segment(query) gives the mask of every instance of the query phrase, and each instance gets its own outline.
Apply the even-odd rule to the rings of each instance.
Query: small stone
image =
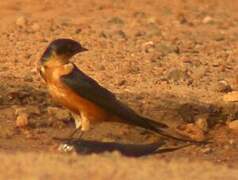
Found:
[[[17,116],[16,123],[16,127],[21,128],[26,127],[29,123],[28,118],[28,114],[26,113],[21,113]]]
[[[156,23],[156,19],[157,21],[156,17],[151,17],[147,18],[147,23],[149,24],[152,23],[150,24]]]
[[[238,130],[238,120],[233,120],[235,121],[232,121],[228,123],[228,127],[233,130]]]
[[[33,77],[30,75],[28,74],[23,77],[24,81],[29,82],[33,82]]]
[[[122,81],[121,79],[118,83],[118,86],[122,86],[126,84],[127,81],[124,79]]]
[[[206,147],[202,149],[201,148],[201,152],[207,154],[213,151],[212,150],[210,147]]]
[[[103,30],[101,33],[100,31],[99,37],[106,38],[108,38],[109,35],[105,32]]]
[[[179,54],[180,52],[180,50],[178,46],[173,44],[169,44],[165,42],[162,42],[156,45],[156,50],[162,54],[163,56],[167,56],[167,55],[172,53]]]
[[[228,93],[223,96],[223,100],[226,102],[238,102],[238,91],[234,91],[229,93]]]
[[[172,70],[168,72],[167,77],[168,80],[178,81],[187,79],[188,75],[186,74],[187,73],[179,69],[175,68],[176,69],[172,69]]]
[[[108,23],[113,24],[123,25],[124,23],[124,22],[121,18],[117,17],[112,17],[108,22]]]
[[[18,17],[16,21],[16,25],[22,27],[26,26],[27,21],[25,17],[23,16],[19,16],[21,17]]]
[[[208,130],[208,121],[207,123],[208,114],[204,114],[206,115],[202,115],[195,117],[195,123],[197,127],[198,127],[205,132],[209,131]]]
[[[198,127],[194,124],[192,123],[188,123],[190,124],[182,125],[178,126],[176,129],[176,130],[180,135],[191,138],[193,140],[200,142],[205,140],[205,135],[203,131]]]
[[[154,42],[153,41],[149,41],[145,43],[144,42],[143,47],[147,46],[151,46],[155,47]]]
[[[55,107],[48,107],[47,110],[49,115],[58,120],[69,120],[71,118],[70,114],[67,110]]]
[[[38,23],[34,23],[31,27],[34,32],[36,32],[40,30],[40,25]]]
[[[82,29],[81,28],[77,28],[75,31],[76,34],[78,34],[82,32]]]
[[[139,31],[135,33],[135,37],[139,37],[147,35],[146,34],[146,32],[144,31]]]
[[[116,37],[123,39],[127,39],[127,36],[124,31],[120,30],[116,31],[114,32],[116,33],[114,33]]]
[[[234,91],[229,93],[228,93],[223,96],[223,100],[227,102],[238,102],[238,91]]]
[[[208,24],[212,22],[213,22],[213,18],[209,16],[207,16],[201,21],[205,24]]]
[[[216,41],[223,41],[225,38],[224,34],[219,34],[221,33],[217,34],[214,34],[213,40],[214,39]]]
[[[184,24],[188,23],[188,21],[184,14],[179,14],[178,16],[178,20],[180,24]]]
[[[230,139],[229,142],[230,145],[233,145],[235,143],[234,139]]]
[[[155,45],[153,41],[149,41],[145,43],[142,45],[142,46],[145,52],[150,52],[154,51]]]
[[[232,91],[232,89],[230,85],[229,85],[227,81],[223,80],[221,81],[219,81],[217,85],[216,89],[218,92],[227,93]]]
[[[143,18],[147,17],[146,16],[145,12],[139,11],[136,12],[132,15],[136,18],[140,18],[139,19]]]

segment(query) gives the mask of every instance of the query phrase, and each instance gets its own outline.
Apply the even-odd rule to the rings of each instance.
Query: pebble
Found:
[[[191,138],[193,140],[200,142],[205,140],[205,135],[203,131],[198,127],[194,124],[192,123],[188,123],[190,124],[182,125],[178,126],[176,129],[177,132],[183,136]]]
[[[234,139],[230,139],[229,142],[230,145],[233,145],[235,143]]]
[[[135,33],[135,37],[139,37],[147,35],[145,34],[147,33],[143,31],[139,31]]]
[[[107,22],[111,24],[116,24],[123,25],[124,23],[124,22],[121,18],[117,17],[113,17]]]
[[[114,34],[116,37],[123,39],[127,39],[127,36],[125,32],[121,30],[117,30],[119,31],[115,31]]]
[[[184,24],[188,23],[188,21],[184,14],[179,14],[178,16],[178,20],[180,24]]]
[[[238,102],[238,91],[232,91],[234,92],[230,92],[226,94],[223,96],[223,100],[226,102]]]
[[[228,123],[228,127],[233,130],[238,130],[238,120],[233,120],[235,121],[232,121]]]
[[[82,32],[82,29],[81,28],[77,28],[75,31],[76,34],[78,34]]]
[[[148,18],[147,19],[147,23],[149,24],[152,23],[150,24],[155,23],[156,23],[156,19],[157,21],[156,17],[150,17]]]
[[[218,82],[216,89],[218,92],[227,93],[232,91],[232,89],[230,85],[229,85],[227,81],[223,80],[222,80]]]
[[[160,44],[156,45],[156,50],[160,52],[163,56],[167,56],[168,54],[173,53],[179,54],[180,52],[180,50],[178,46],[171,44],[166,44],[168,43],[161,42]]]
[[[204,24],[208,24],[212,22],[213,22],[213,18],[210,16],[206,16],[202,21]]]
[[[21,16],[17,18],[16,21],[16,25],[22,27],[26,26],[27,21],[25,17],[23,16]]]
[[[23,79],[24,81],[29,82],[33,82],[34,79],[33,78],[32,74],[28,74],[24,76]]]
[[[26,113],[21,113],[17,116],[16,121],[16,127],[20,128],[25,127],[29,124],[29,120],[28,119],[29,115]]]
[[[186,74],[187,73],[179,69],[175,68],[175,69],[170,70],[167,75],[167,79],[170,80],[177,81],[184,80],[189,76]]]
[[[210,147],[206,147],[202,149],[201,148],[201,152],[207,154],[213,151],[212,150]]]
[[[205,132],[209,131],[208,130],[208,122],[207,121],[208,115],[207,114],[205,115],[200,115],[202,116],[195,117],[195,123],[197,127],[198,127]]]
[[[31,27],[31,29],[35,32],[39,31],[40,29],[40,25],[38,23],[34,23]]]
[[[99,37],[106,38],[110,37],[109,36],[106,32],[102,31],[101,33],[100,31]]]
[[[145,52],[150,52],[154,51],[155,45],[153,41],[149,41],[145,43],[142,45],[142,49],[143,48]]]
[[[126,84],[128,82],[124,79],[120,80],[119,80],[117,84],[119,85],[117,86],[122,86]]]
[[[141,11],[138,11],[136,12],[132,15],[136,18],[142,19],[140,18],[145,18],[146,16],[145,12]]]

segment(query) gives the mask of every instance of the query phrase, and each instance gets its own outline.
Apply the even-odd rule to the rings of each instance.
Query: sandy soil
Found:
[[[2,162],[0,177],[6,179],[52,179],[78,178],[85,179],[89,177],[96,179],[159,179],[217,179],[237,179],[238,145],[238,129],[236,124],[231,130],[227,124],[238,119],[238,102],[223,102],[223,96],[232,91],[238,91],[237,57],[238,53],[238,2],[234,0],[213,0],[209,1],[191,0],[155,1],[151,0],[141,1],[132,0],[128,1],[110,0],[99,1],[93,0],[9,0],[0,2],[0,78],[0,155]],[[51,101],[47,94],[45,86],[36,70],[36,65],[43,51],[52,40],[63,37],[72,38],[81,42],[89,51],[74,57],[73,61],[86,73],[112,91],[122,100],[141,114],[166,123],[173,127],[190,123],[194,126],[199,126],[205,137],[214,143],[204,145],[194,145],[174,151],[162,153],[164,148],[175,147],[182,144],[158,137],[141,129],[132,127],[118,123],[105,123],[95,127],[83,137],[83,142],[74,142],[75,149],[72,154],[57,152],[60,142],[53,139],[53,137],[66,137],[74,127],[72,119],[67,112]],[[16,128],[16,117],[23,112],[28,116],[28,126],[24,128]],[[195,125],[201,118],[204,126]]]

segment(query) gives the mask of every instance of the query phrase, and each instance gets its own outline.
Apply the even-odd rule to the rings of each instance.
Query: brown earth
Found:
[[[175,0],[171,1],[161,0],[131,1],[107,0],[102,1],[90,0],[9,0],[0,2],[0,78],[0,135],[1,179],[63,179],[67,178],[96,179],[231,179],[238,179],[237,171],[238,155],[238,129],[234,122],[232,131],[227,124],[231,121],[238,119],[238,102],[223,102],[223,96],[232,91],[238,91],[238,65],[237,61],[238,49],[238,2],[234,0],[213,0],[209,1],[201,0]],[[49,99],[45,86],[36,70],[36,65],[43,51],[52,40],[63,37],[78,40],[84,47],[89,48],[88,52],[76,56],[72,59],[83,71],[98,81],[102,85],[114,92],[117,96],[141,114],[166,123],[173,127],[196,122],[200,119],[208,124],[200,130],[212,143],[205,145],[193,145],[174,151],[162,153],[168,147],[177,147],[183,145],[164,138],[159,138],[141,129],[117,123],[105,123],[95,127],[83,137],[83,141],[73,143],[75,150],[72,154],[60,153],[57,149],[60,143],[52,137],[66,137],[74,127],[73,122],[68,113],[64,111]],[[16,116],[25,112],[26,121],[16,122]],[[27,128],[16,128],[26,124]]]

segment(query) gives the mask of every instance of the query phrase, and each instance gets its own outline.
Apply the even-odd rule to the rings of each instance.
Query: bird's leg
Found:
[[[81,130],[82,124],[82,120],[81,115],[75,114],[76,113],[71,113],[75,121],[75,123],[76,129],[71,132],[69,136],[69,139],[72,139],[75,134],[79,131],[80,131],[79,138],[80,139],[82,137],[83,133]]]
[[[78,131],[80,130],[77,128],[73,130],[68,137],[69,139],[73,138],[73,137],[77,132]]]
[[[71,152],[74,147],[74,143],[75,143],[73,139],[73,136],[78,132],[80,132],[78,140],[82,137],[83,133],[82,128],[82,120],[81,115],[76,114],[71,112],[72,115],[75,121],[76,130],[75,128],[70,134],[67,139],[70,139],[68,140],[67,141],[67,142],[59,146],[59,150],[65,152]]]
[[[70,139],[69,143],[72,143],[73,141],[73,135],[74,137],[77,132],[80,132],[78,137],[77,140],[80,140],[82,137],[84,133],[84,131],[88,130],[90,126],[90,123],[88,119],[86,114],[82,112],[81,111],[80,115],[72,112],[71,113],[75,121],[75,123],[76,129],[72,131],[68,137],[68,139]]]
[[[65,138],[63,139],[73,139],[74,135],[79,131],[81,131],[82,125],[82,120],[81,116],[75,113],[71,112],[71,114],[75,122],[75,124],[76,128]],[[60,138],[53,138],[57,140],[63,140]],[[80,137],[82,137],[81,133],[80,132]]]
[[[89,118],[87,114],[83,112],[81,112],[81,130],[84,131],[88,131],[90,128],[90,122]]]

